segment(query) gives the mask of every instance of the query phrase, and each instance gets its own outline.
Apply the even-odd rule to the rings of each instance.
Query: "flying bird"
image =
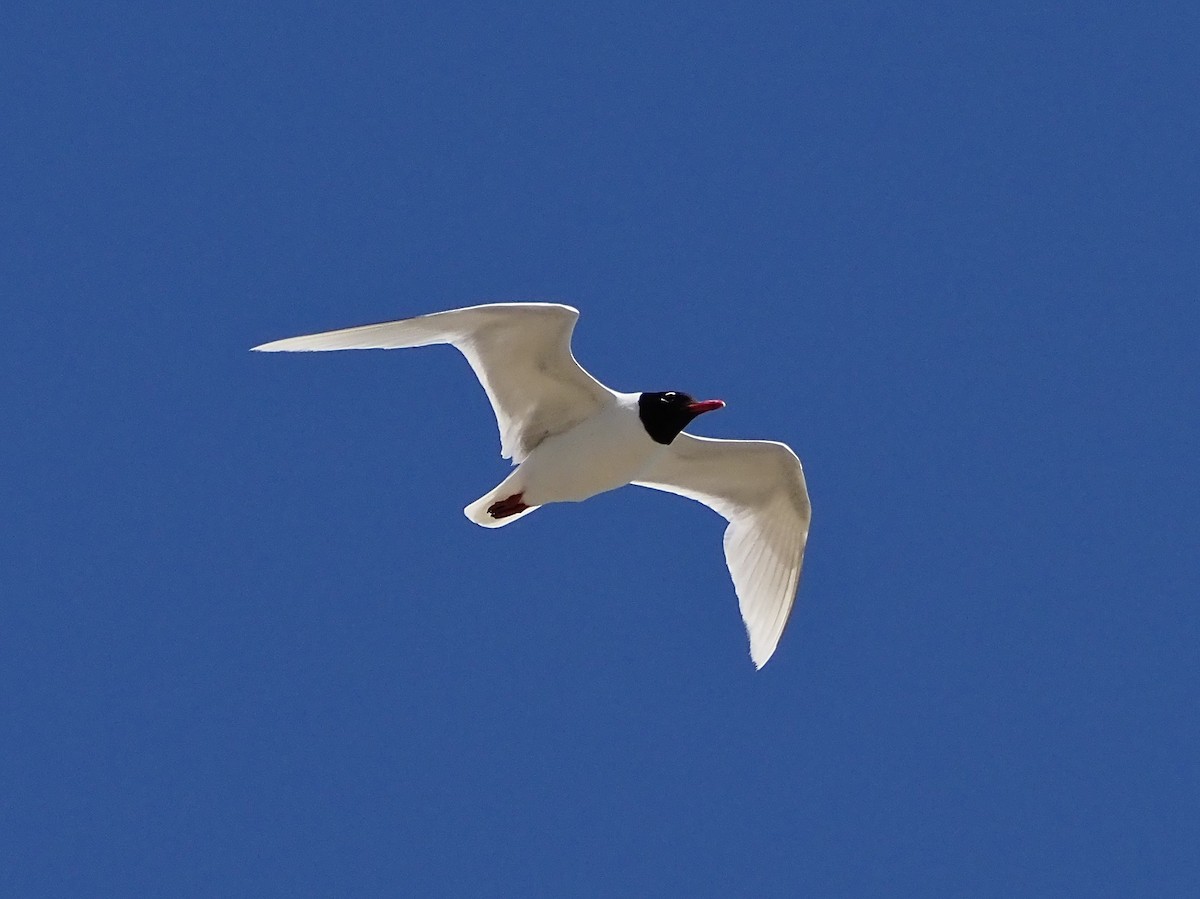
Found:
[[[624,393],[605,387],[578,364],[571,351],[571,336],[580,312],[570,306],[545,303],[507,303],[462,308],[407,319],[278,340],[252,348],[257,351],[278,352],[405,348],[439,344],[451,344],[465,356],[491,402],[500,432],[502,456],[517,466],[500,484],[464,509],[465,517],[486,528],[505,526],[549,503],[580,501],[630,483],[687,497],[710,507],[729,522],[724,537],[725,558],[735,587],[755,666],[761,668],[775,651],[790,614],[798,586],[810,520],[810,506],[802,466],[793,451],[781,442],[715,439],[690,435],[683,430],[699,415],[725,407],[723,400],[699,400],[679,391]]]

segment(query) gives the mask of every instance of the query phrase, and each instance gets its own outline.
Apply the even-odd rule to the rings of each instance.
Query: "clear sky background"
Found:
[[[50,2],[9,8],[0,42],[0,327],[0,700],[0,891],[6,896],[1179,896],[1200,894],[1200,606],[1200,348],[1200,15],[1191,4],[618,4],[176,3],[124,6]],[[486,301],[563,300],[583,310],[574,348],[583,365],[616,389],[679,389],[730,403],[693,428],[704,435],[782,439],[804,460],[815,512],[799,603],[777,654],[761,673],[752,667],[720,549],[723,521],[696,503],[636,488],[541,512],[497,533],[472,526],[460,512],[507,471],[483,392],[452,349],[266,357],[247,348],[271,339]]]

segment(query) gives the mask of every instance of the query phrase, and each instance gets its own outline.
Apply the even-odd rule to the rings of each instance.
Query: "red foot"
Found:
[[[498,520],[518,514],[530,508],[522,501],[523,493],[519,493],[492,504],[487,510],[489,515]]]

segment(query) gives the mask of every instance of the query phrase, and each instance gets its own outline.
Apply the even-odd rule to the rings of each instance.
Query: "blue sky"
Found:
[[[1197,666],[1200,206],[1199,19],[1192,4],[708,5],[157,4],[140,10],[48,2],[9,11],[0,45],[4,438],[0,442],[0,887],[6,896],[568,896],[1182,896],[1200,891]],[[486,398],[453,350],[262,357],[246,350],[268,339],[495,300],[564,300],[582,309],[576,355],[616,389],[679,389],[728,401],[697,433],[785,440],[804,461],[815,512],[799,603],[778,653],[761,673],[750,665],[713,513],[680,499],[632,487],[490,532],[467,523],[460,509],[505,475]]]

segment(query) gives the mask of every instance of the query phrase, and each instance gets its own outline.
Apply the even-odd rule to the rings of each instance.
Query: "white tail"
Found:
[[[490,506],[509,495],[506,491],[497,488],[464,508],[464,515],[473,522],[483,527],[492,529],[499,528],[512,523],[539,508],[541,506],[532,506],[522,511],[503,518],[493,518],[487,511]]]
[[[524,488],[520,468],[512,472],[497,486],[464,509],[465,516],[478,525],[491,529],[502,527],[513,522],[540,506],[532,506],[520,512],[498,519],[489,514],[488,509],[496,503],[523,492]]]

